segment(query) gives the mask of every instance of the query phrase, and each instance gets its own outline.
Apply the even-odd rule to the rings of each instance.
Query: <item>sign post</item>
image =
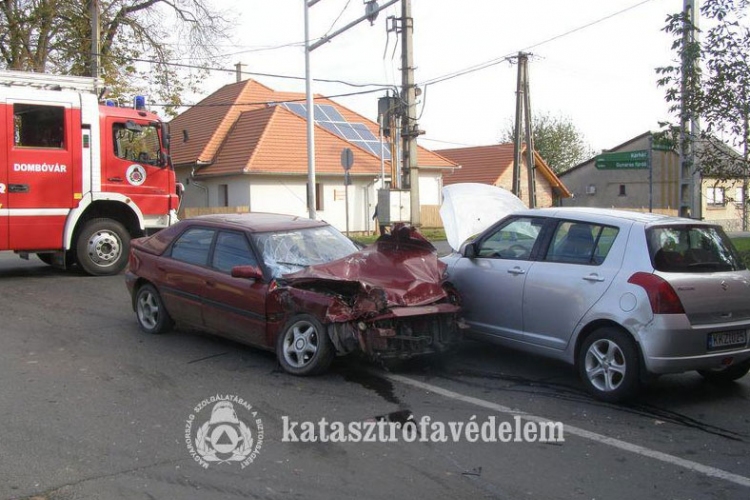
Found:
[[[349,237],[349,203],[348,196],[349,186],[351,183],[350,170],[353,165],[354,161],[353,153],[351,149],[347,147],[342,150],[341,157],[341,164],[344,170],[345,203],[346,229],[345,234]]]

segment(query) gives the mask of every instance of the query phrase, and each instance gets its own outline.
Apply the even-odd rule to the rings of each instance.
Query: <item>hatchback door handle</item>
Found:
[[[602,282],[606,279],[605,278],[596,274],[592,274],[585,276],[581,279],[592,282]]]
[[[510,274],[517,275],[521,275],[525,274],[525,271],[519,267],[515,267],[511,269],[509,269],[506,271]]]

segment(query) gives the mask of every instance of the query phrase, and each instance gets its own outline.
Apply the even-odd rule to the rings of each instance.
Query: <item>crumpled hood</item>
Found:
[[[360,251],[343,258],[323,264],[310,266],[302,271],[285,275],[282,280],[284,284],[295,288],[331,290],[348,296],[355,290],[363,297],[379,297],[386,302],[380,306],[392,307],[397,306],[419,306],[433,303],[448,297],[441,284],[446,265],[438,259],[436,248],[414,229],[403,225],[396,225],[391,234],[382,236],[374,243]]]

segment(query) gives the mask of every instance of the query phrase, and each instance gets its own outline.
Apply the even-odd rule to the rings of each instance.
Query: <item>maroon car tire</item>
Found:
[[[279,363],[286,372],[299,376],[315,375],[327,370],[335,356],[335,350],[324,326],[314,317],[308,314],[298,314],[291,318],[277,338],[276,352]]]
[[[145,284],[138,289],[135,296],[134,302],[138,324],[140,329],[146,333],[153,334],[159,334],[167,332],[174,326],[174,322],[166,309],[162,300],[158,292],[154,286],[150,284]]]

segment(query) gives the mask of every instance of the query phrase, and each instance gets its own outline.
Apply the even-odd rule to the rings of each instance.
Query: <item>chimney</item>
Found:
[[[242,81],[243,80],[242,75],[242,67],[246,65],[239,62],[235,64],[236,72],[236,82],[238,83]]]

